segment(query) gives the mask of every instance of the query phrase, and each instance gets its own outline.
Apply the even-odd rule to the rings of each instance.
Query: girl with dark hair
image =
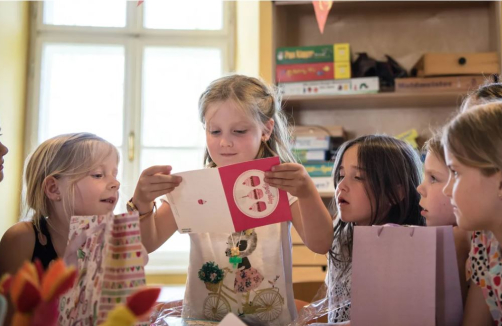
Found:
[[[329,268],[327,279],[328,289],[329,312],[328,319],[330,323],[350,321],[350,307],[346,306],[335,310],[335,302],[341,298],[350,298],[352,250],[354,225],[383,225],[389,223],[404,225],[425,225],[424,219],[421,215],[419,203],[420,197],[416,189],[421,182],[421,164],[419,156],[411,146],[400,140],[384,135],[367,135],[344,143],[339,150],[334,165],[333,173],[335,188],[334,206],[336,206],[336,217],[333,246],[330,251]]]

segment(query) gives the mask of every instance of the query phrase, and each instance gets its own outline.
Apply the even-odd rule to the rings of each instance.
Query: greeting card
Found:
[[[264,181],[266,171],[270,171],[272,166],[280,164],[279,157],[272,157],[211,169],[205,169],[179,173],[183,180],[175,190],[167,195],[168,201],[172,210],[180,233],[224,232],[228,233],[240,231],[270,224],[292,220],[287,193],[271,186]]]

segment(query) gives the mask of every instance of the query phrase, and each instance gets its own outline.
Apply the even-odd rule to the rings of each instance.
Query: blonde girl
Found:
[[[282,163],[266,174],[265,182],[275,187],[288,191],[294,226],[307,246],[313,251],[324,254],[329,250],[333,238],[331,218],[314,185],[303,166],[295,163],[290,150],[286,123],[281,110],[280,99],[275,91],[258,79],[240,75],[232,75],[213,81],[199,98],[200,119],[206,130],[206,149],[204,163],[207,168],[217,167],[278,155]],[[229,311],[248,320],[253,320],[265,325],[287,325],[296,315],[292,289],[292,266],[290,230],[291,223],[286,222],[231,234],[191,234],[190,261],[183,313],[185,317],[219,320]],[[181,178],[170,174],[171,167],[167,166],[150,167],[142,173],[131,203],[143,214],[152,211],[154,198],[173,190],[181,182]],[[177,229],[169,204],[165,201],[156,213],[142,219],[141,225],[145,248],[152,252],[168,239]],[[239,263],[235,265],[229,262],[229,247],[239,247]],[[221,284],[224,294],[218,288],[207,284]]]
[[[57,136],[42,143],[30,157],[25,171],[26,193],[26,204],[32,212],[30,221],[19,222],[7,230],[0,243],[0,275],[6,272],[15,273],[25,260],[32,261],[40,259],[44,267],[58,257],[63,257],[68,239],[70,216],[75,215],[86,215],[107,214],[113,211],[118,199],[118,191],[121,184],[116,180],[119,156],[118,152],[112,144],[92,134],[86,133],[77,133]]]
[[[422,183],[416,188],[421,197],[420,201],[421,215],[425,218],[427,226],[440,226],[449,225],[453,226],[453,232],[454,236],[463,302],[465,302],[467,291],[467,283],[465,280],[465,266],[470,248],[470,233],[458,227],[451,203],[448,197],[443,194],[443,190],[449,178],[449,171],[445,161],[444,150],[441,140],[442,132],[435,132],[433,136],[424,144],[424,151],[426,154],[424,165],[424,177]]]
[[[471,242],[471,248],[467,264],[467,275],[470,280],[470,285],[467,295],[464,314],[464,325],[502,325],[502,284],[501,280],[502,264],[500,244],[502,240],[502,104],[497,102],[471,108],[453,119],[445,128],[442,140],[445,148],[446,163],[450,171],[449,180],[443,191],[450,199],[458,226],[463,229],[470,231],[474,231]]]

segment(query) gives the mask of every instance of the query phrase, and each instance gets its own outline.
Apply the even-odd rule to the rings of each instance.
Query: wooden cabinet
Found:
[[[328,17],[324,33],[320,34],[311,1],[276,1],[273,5],[273,50],[270,55],[275,59],[275,51],[278,47],[344,43],[350,43],[353,61],[358,53],[363,52],[378,60],[383,60],[385,54],[392,56],[397,62],[409,71],[426,52],[455,52],[462,53],[485,52],[497,52],[500,64],[500,2],[488,1],[435,1],[431,2],[419,1],[335,1]],[[412,128],[416,129],[424,140],[430,135],[430,128],[444,124],[462,101],[466,93],[460,92],[426,94],[386,93],[357,95],[323,96],[316,97],[306,96],[294,96],[284,99],[284,106],[296,124],[343,125],[350,138],[369,133],[383,133],[395,135]]]
[[[327,259],[325,255],[317,254],[311,251],[305,246],[296,230],[292,227],[291,234],[293,246],[293,282],[309,282],[324,281],[327,267]]]
[[[364,52],[378,60],[383,60],[385,54],[390,55],[402,66],[409,71],[425,53],[459,53],[496,52],[499,65],[501,60],[501,3],[494,1],[399,1],[334,1],[323,34],[320,34],[311,1],[275,1],[272,6],[272,71],[275,71],[275,52],[278,47],[350,43],[353,62],[357,57],[357,53]],[[415,127],[423,141],[429,137],[431,128],[441,126],[453,115],[466,94],[462,92],[441,92],[424,94],[388,93],[330,96],[292,96],[284,99],[283,106],[296,125],[342,125],[350,138],[371,133],[383,133],[394,136]],[[324,278],[323,263],[327,257],[316,255],[301,245],[301,241],[294,242],[293,257],[293,282],[314,281]]]

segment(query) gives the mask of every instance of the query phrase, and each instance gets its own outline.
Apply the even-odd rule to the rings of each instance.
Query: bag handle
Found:
[[[401,225],[391,224],[385,224],[387,225],[378,226],[377,234],[377,238],[378,236],[379,238],[383,230],[386,226],[389,227],[389,226],[394,227],[398,226],[399,227]],[[415,227],[410,227],[409,237],[413,237],[415,229]]]

